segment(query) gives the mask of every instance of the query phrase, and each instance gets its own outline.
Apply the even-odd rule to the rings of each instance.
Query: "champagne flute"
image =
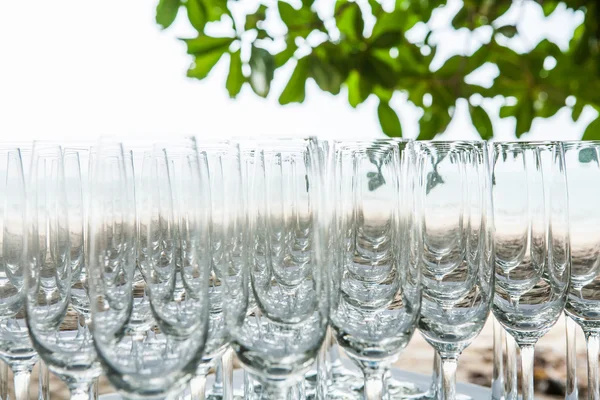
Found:
[[[419,328],[424,337],[437,351],[441,359],[443,385],[442,395],[447,400],[454,400],[456,396],[455,374],[459,355],[481,331],[488,316],[493,295],[493,221],[491,206],[490,188],[491,184],[487,148],[484,142],[419,142],[421,170],[421,188],[423,199],[423,241],[422,274],[423,296]]]
[[[3,226],[0,230],[0,266],[1,270],[0,279],[0,295],[2,302],[0,309],[0,357],[13,370],[15,395],[17,400],[29,400],[29,385],[30,373],[38,358],[37,354],[30,341],[24,315],[25,292],[24,285],[26,262],[26,211],[25,182],[20,150],[16,147],[9,146],[0,146],[0,222]]]
[[[600,178],[600,166],[599,162],[600,148],[600,141],[575,141],[564,143],[565,160],[568,177],[569,217],[571,236],[571,279],[565,311],[569,318],[576,322],[582,329],[586,339],[588,378],[588,399],[600,400],[600,390],[598,370],[598,354],[600,350],[600,295],[598,294],[600,286],[600,250],[598,239],[597,224],[600,220],[600,215],[593,199],[599,192],[597,183]],[[576,353],[574,346],[568,344],[567,349],[568,373],[569,377],[574,376],[571,362],[575,362]],[[574,340],[575,329],[571,329],[567,334],[567,338]],[[569,391],[573,391],[573,382],[568,381]]]
[[[571,270],[567,185],[563,144],[556,142],[506,142],[494,144],[493,169],[494,184],[492,189],[494,206],[496,256],[495,261],[496,288],[493,306],[494,315],[502,325],[514,338],[520,349],[522,372],[522,400],[532,400],[534,396],[533,376],[535,343],[555,324],[564,309]]]

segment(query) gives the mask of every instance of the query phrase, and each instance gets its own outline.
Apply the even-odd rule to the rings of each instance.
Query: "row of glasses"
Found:
[[[496,286],[493,308],[497,319],[519,341],[525,372],[531,345],[553,324],[563,309],[569,276],[569,245],[564,154],[562,144],[494,144],[491,163],[483,143],[415,143],[394,141],[335,144],[333,153],[334,172],[325,176],[334,183],[334,203],[321,194],[326,158],[313,140],[279,142],[255,148],[250,159],[238,156],[240,180],[223,166],[238,204],[222,215],[212,212],[230,197],[227,192],[212,202],[210,193],[219,186],[209,166],[209,152],[201,152],[192,141],[185,149],[156,146],[144,154],[141,179],[136,191],[133,156],[116,143],[100,143],[93,153],[89,221],[89,276],[82,285],[75,259],[84,259],[77,247],[78,231],[65,207],[70,194],[65,185],[65,152],[40,150],[41,161],[31,161],[32,169],[39,168],[39,179],[30,191],[29,211],[26,260],[6,265],[26,265],[27,315],[35,349],[67,382],[83,370],[59,364],[74,342],[86,351],[84,331],[77,322],[74,336],[56,334],[68,321],[74,286],[89,285],[94,346],[111,382],[129,396],[163,396],[189,381],[210,346],[210,315],[224,311],[225,333],[248,371],[263,387],[262,396],[282,396],[315,360],[326,333],[331,302],[331,325],[338,341],[366,373],[366,397],[375,398],[385,393],[385,367],[407,343],[417,326],[442,357],[445,397],[453,398],[455,359],[484,325],[493,291],[491,267],[495,264]],[[365,330],[339,334],[352,326],[334,322],[353,315],[363,317]],[[136,330],[141,313],[152,329]],[[135,285],[141,276],[144,287],[137,303]],[[211,290],[217,300],[225,292],[224,305],[209,300]],[[238,240],[221,232],[238,231]],[[490,230],[497,218],[494,244]],[[528,378],[524,382],[526,394],[532,390]],[[497,207],[491,208],[490,193]],[[523,189],[526,196],[514,196]]]
[[[419,216],[413,182],[415,165],[413,144],[406,142],[382,141],[370,143],[334,144],[335,182],[334,233],[336,240],[331,276],[331,326],[338,343],[359,366],[364,374],[364,390],[366,399],[382,398],[387,387],[383,380],[388,369],[409,342],[416,328],[421,302],[419,257],[421,253]]]
[[[79,170],[71,169],[69,174],[65,174],[65,160],[69,159],[71,154],[65,155],[59,145],[34,145],[31,168],[28,198],[27,264],[29,268],[25,275],[27,325],[34,348],[52,372],[64,381],[70,389],[72,398],[89,399],[92,384],[102,374],[91,337],[86,331],[85,319],[79,319],[74,307],[82,307],[79,295],[71,295],[72,287],[81,284],[80,274],[84,258],[84,247],[81,190],[76,184],[70,184],[67,191],[67,182],[72,183],[70,173]],[[76,160],[78,153],[73,153]],[[76,183],[81,180],[76,176]]]
[[[570,274],[570,247],[565,159],[563,144],[554,142],[534,143],[496,143],[488,150],[484,143],[432,142],[419,144],[418,163],[420,182],[416,189],[423,196],[420,200],[422,253],[420,260],[422,295],[418,326],[426,339],[435,349],[441,360],[443,398],[455,398],[454,377],[457,357],[481,330],[491,306],[497,319],[521,349],[524,398],[533,398],[533,346],[554,324],[564,309]],[[357,270],[341,275],[362,289],[354,291],[364,297],[360,301],[368,308],[378,292],[368,285],[390,283],[376,275],[377,259],[386,262],[384,240],[373,233],[385,233],[375,222],[363,227],[359,224],[367,221],[364,197],[353,192],[346,192],[335,205],[342,216],[348,213],[341,203],[349,198],[359,202],[354,214],[357,221],[349,225],[357,231],[345,242],[340,237],[339,242],[359,248],[352,253],[353,259],[336,265],[335,269],[356,268],[357,260],[368,267],[362,276]],[[354,186],[366,176],[368,192],[375,192],[390,180],[384,173],[384,163],[371,155],[372,171],[356,170],[346,174]],[[372,305],[370,319],[364,311],[357,319],[363,326],[359,331],[366,336],[386,319],[377,315],[378,307]],[[364,369],[367,365],[356,354],[357,339],[341,330],[339,343]],[[336,297],[348,298],[348,292],[342,286],[332,288],[332,325],[335,331],[345,324],[336,324]],[[377,376],[375,390],[368,374],[365,381],[366,397],[379,398],[386,387]],[[373,247],[365,247],[365,233],[372,233],[376,239]],[[374,357],[368,357],[369,367],[377,366]],[[385,214],[385,207],[378,206],[376,211]],[[340,228],[339,233],[344,238],[349,233]],[[368,273],[373,273],[373,281],[368,283]],[[516,374],[510,386],[516,385]],[[366,261],[365,254],[374,258]],[[381,351],[384,347],[380,344],[376,350]]]
[[[259,389],[248,393],[250,397],[264,399],[303,396],[297,389],[306,372],[316,360],[325,337],[329,319],[328,272],[324,249],[324,234],[327,221],[323,203],[321,173],[321,157],[314,141],[309,139],[268,142],[244,149],[243,174],[248,180],[248,213],[249,238],[247,246],[249,261],[245,283],[240,282],[239,291],[243,294],[241,307],[236,307],[231,313],[230,325],[231,346],[252,380],[258,383]]]
[[[600,399],[598,384],[598,339],[600,332],[599,326],[598,301],[596,285],[600,276],[599,271],[598,236],[596,227],[598,220],[595,200],[598,194],[598,185],[594,184],[597,180],[600,172],[599,157],[600,144],[596,141],[575,141],[561,143],[564,150],[564,168],[568,171],[567,190],[569,206],[568,213],[571,249],[571,266],[570,283],[566,297],[565,311],[566,315],[567,371],[566,399],[578,399],[575,334],[577,325],[581,327],[586,338],[588,383],[588,399]],[[514,344],[506,340],[506,351],[509,356],[504,367],[508,370],[505,374],[509,383],[505,392],[505,399],[517,399],[516,380],[517,371],[515,357],[510,355],[516,352]],[[553,201],[565,201],[561,191],[559,187],[552,195]],[[564,208],[562,213],[555,213],[554,217],[564,219]],[[556,223],[553,223],[552,238],[556,235]],[[499,338],[498,342],[501,346],[504,342]],[[530,148],[539,147],[540,143],[536,146],[529,145]],[[527,147],[523,143],[520,147]]]

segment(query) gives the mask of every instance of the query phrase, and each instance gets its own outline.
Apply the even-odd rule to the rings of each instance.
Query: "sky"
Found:
[[[225,56],[204,81],[187,79],[186,71],[192,60],[186,53],[184,44],[176,38],[195,36],[182,12],[171,29],[161,32],[154,19],[156,1],[140,0],[61,0],[57,1],[37,0],[20,1],[0,0],[0,140],[67,139],[94,139],[101,135],[113,135],[131,138],[156,138],[168,135],[196,135],[200,137],[295,136],[317,135],[321,137],[350,138],[382,136],[375,110],[379,102],[373,97],[356,109],[349,107],[345,90],[337,97],[324,93],[309,79],[305,103],[280,107],[276,100],[291,73],[292,64],[276,75],[270,98],[260,99],[246,84],[237,100],[230,99],[225,89],[228,61]],[[519,20],[520,37],[512,39],[511,45],[523,49],[533,46],[545,35],[549,35],[563,48],[583,16],[560,9],[546,22],[537,6],[525,0],[523,8],[513,7],[505,18]],[[440,46],[434,62],[440,65],[455,52],[471,53],[489,33],[484,30],[474,38],[467,37],[466,31],[452,31],[447,25],[461,1],[449,0],[450,6],[434,15],[430,25],[440,29],[439,34],[431,38]],[[533,130],[522,139],[578,139],[589,122],[595,118],[596,112],[587,108],[577,124],[573,124],[568,110],[564,109],[551,119],[534,121]],[[445,133],[439,139],[474,139],[478,137],[468,115],[466,101],[458,103],[455,117]],[[392,104],[401,117],[405,137],[417,136],[419,111],[398,94]],[[492,118],[497,140],[514,139],[514,119]],[[496,114],[501,98],[483,102],[485,108]],[[408,33],[416,38],[425,32],[425,25],[421,24]],[[484,81],[494,75],[493,69],[480,74]],[[526,21],[518,18],[527,15]]]

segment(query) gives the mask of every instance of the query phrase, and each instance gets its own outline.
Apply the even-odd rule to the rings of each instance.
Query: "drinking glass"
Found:
[[[458,357],[480,332],[488,316],[493,293],[493,223],[490,192],[491,186],[487,148],[484,142],[423,142],[419,144],[420,150],[419,164],[421,181],[420,194],[423,198],[423,254],[421,262],[423,295],[419,328],[424,337],[439,354],[441,359],[444,399],[455,400],[455,377]]]
[[[600,392],[598,370],[598,354],[600,350],[600,283],[600,235],[597,224],[600,220],[600,213],[595,205],[594,196],[600,194],[600,166],[599,162],[600,148],[600,141],[576,141],[564,143],[566,169],[568,176],[569,219],[571,237],[571,283],[569,288],[565,310],[567,315],[581,327],[586,339],[588,378],[588,399],[600,400]],[[574,360],[576,356],[575,349],[568,345],[569,357]],[[572,333],[567,335],[574,337],[574,330]]]
[[[38,363],[38,400],[45,400],[50,399],[49,380],[50,378],[48,369],[44,362],[40,359]],[[5,145],[9,145],[20,148],[21,158],[23,169],[23,174],[27,185],[29,178],[29,170],[31,163],[31,157],[33,145],[33,142],[30,141],[26,142],[5,143]],[[5,362],[0,362],[0,399],[8,399],[8,367]]]
[[[563,145],[557,142],[506,142],[494,144],[493,169],[493,192],[495,231],[495,271],[496,285],[493,306],[494,315],[519,346],[522,371],[522,395],[524,400],[534,399],[533,368],[535,343],[554,325],[564,309],[570,273],[570,251],[567,186]]]
[[[31,371],[37,360],[37,355],[30,341],[24,313],[25,294],[24,285],[26,264],[25,249],[27,228],[25,219],[26,211],[25,183],[20,150],[16,147],[0,145],[0,289],[0,357],[12,369],[14,376],[14,387],[17,400],[29,400],[29,380]]]
[[[566,345],[566,357],[567,371],[565,400],[578,400],[578,390],[577,367],[576,335],[577,325],[578,324],[566,315],[565,321]]]
[[[421,305],[420,274],[419,262],[421,249],[420,212],[414,191],[415,165],[413,142],[379,141],[335,144],[335,227],[336,237],[335,259],[331,264],[331,326],[339,344],[364,373],[364,396],[369,400],[384,398],[386,389],[383,379],[388,369],[408,343],[415,331]]]
[[[127,172],[123,149],[120,144],[103,141],[98,145],[92,178],[90,216],[90,291],[93,335],[99,357],[109,380],[126,398],[163,398],[174,393],[187,384],[202,356],[208,330],[208,306],[207,301],[210,194],[206,164],[201,165],[195,146],[191,145],[186,158],[187,163],[178,176],[172,176],[165,150],[156,147],[150,156],[146,170],[142,172],[138,232],[136,236],[135,200],[129,186],[133,184],[133,175]],[[150,307],[157,324],[142,340],[128,328],[133,306],[136,237],[138,250],[137,255],[146,285]],[[186,188],[181,199],[175,204],[173,200],[174,185]]]
[[[28,193],[29,204],[27,253],[28,269],[25,277],[26,295],[26,316],[30,336],[34,346],[49,369],[66,383],[71,392],[71,398],[86,399],[90,398],[92,382],[102,373],[97,359],[91,336],[82,334],[76,311],[69,312],[69,308],[73,306],[71,291],[72,285],[78,281],[83,258],[83,223],[82,210],[70,202],[69,190],[80,193],[80,187],[67,188],[65,176],[63,151],[59,145],[34,144],[29,180]]]
[[[296,384],[315,361],[325,337],[329,312],[327,290],[327,265],[324,258],[322,208],[319,156],[309,140],[274,142],[256,150],[252,160],[244,160],[244,166],[254,166],[246,176],[250,176],[249,193],[249,261],[244,267],[251,284],[243,279],[238,280],[236,289],[243,297],[228,309],[227,324],[231,338],[231,345],[241,362],[252,378],[259,381],[263,389],[259,395],[263,398],[280,399],[289,395],[288,389]]]
[[[243,222],[241,167],[238,147],[224,142],[202,142],[199,151],[200,158],[208,164],[211,199],[211,217],[210,278],[208,284],[208,299],[210,304],[208,337],[204,355],[197,369],[196,375],[190,383],[191,399],[204,399],[206,377],[214,360],[225,360],[225,376],[221,375],[223,390],[220,396],[213,394],[214,397],[231,399],[233,395],[232,368],[229,355],[225,355],[229,341],[229,336],[225,326],[225,304],[229,298],[227,282],[233,278],[232,274],[241,275],[241,269],[231,264],[240,256],[235,253],[240,251],[243,243]],[[186,153],[181,151],[178,147],[171,144],[165,148],[171,164],[171,173],[177,175],[184,163]],[[176,193],[187,189],[184,187],[178,187]],[[175,201],[182,199],[182,195],[175,195]]]

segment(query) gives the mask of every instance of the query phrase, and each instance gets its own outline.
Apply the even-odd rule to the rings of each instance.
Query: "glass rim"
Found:
[[[497,142],[492,142],[493,149],[506,149],[504,148],[513,149],[533,149],[540,148],[547,149],[560,148],[564,145],[562,141],[501,141]]]
[[[569,141],[564,141],[562,142],[564,149],[592,147],[600,146],[600,140],[571,140]]]

